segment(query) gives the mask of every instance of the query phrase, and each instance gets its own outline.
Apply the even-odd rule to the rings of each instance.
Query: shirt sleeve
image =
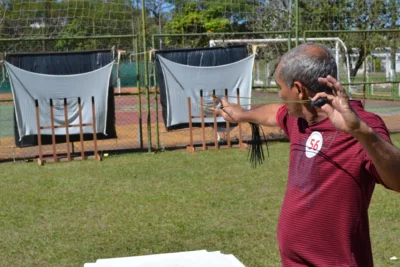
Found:
[[[366,123],[376,131],[382,138],[390,143],[392,143],[391,141],[389,132],[387,128],[382,119],[378,116],[376,116],[373,120],[373,121],[368,119],[364,119],[365,123]],[[371,159],[367,153],[365,153],[364,164],[366,171],[374,177],[377,183],[378,183],[389,189],[383,182],[373,163]]]
[[[289,136],[289,131],[287,126],[288,114],[287,106],[283,105],[278,110],[276,114],[276,120],[280,128],[284,131],[287,136]]]

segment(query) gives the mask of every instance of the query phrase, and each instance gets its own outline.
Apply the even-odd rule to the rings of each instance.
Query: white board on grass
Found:
[[[139,256],[104,259],[100,259],[95,262],[97,263],[86,263],[84,267],[135,267],[207,267],[245,267],[233,254],[226,255],[218,251],[212,252],[208,252],[205,250],[200,250],[198,251],[181,252]]]

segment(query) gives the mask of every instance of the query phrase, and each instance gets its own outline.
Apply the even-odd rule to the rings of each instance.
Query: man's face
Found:
[[[302,104],[299,102],[294,102],[300,100],[298,88],[294,85],[290,88],[287,87],[286,83],[282,81],[280,77],[280,73],[282,65],[280,62],[276,70],[276,83],[279,88],[279,95],[282,100],[287,101],[286,105],[288,110],[289,115],[296,117],[301,117],[302,115]]]

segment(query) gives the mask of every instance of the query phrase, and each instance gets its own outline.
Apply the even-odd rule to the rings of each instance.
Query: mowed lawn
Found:
[[[281,266],[276,239],[276,226],[285,190],[288,164],[288,143],[269,143],[270,155],[261,167],[253,170],[247,159],[247,152],[239,149],[201,151],[193,155],[185,151],[170,151],[154,154],[143,153],[119,155],[112,155],[99,162],[93,160],[48,164],[41,167],[34,163],[5,163],[0,165],[0,266],[82,266],[87,262],[94,262],[98,259],[197,250],[220,251],[227,254],[233,254],[247,266]],[[400,257],[400,194],[385,189],[378,185],[371,203],[370,212],[371,235],[375,262],[375,266],[400,266],[400,261],[390,261],[391,256]],[[394,143],[400,147],[400,135],[393,135]]]

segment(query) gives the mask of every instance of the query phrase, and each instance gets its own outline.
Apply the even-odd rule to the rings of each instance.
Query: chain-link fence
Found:
[[[380,1],[256,1],[252,3],[243,0],[191,1],[182,1],[172,4],[167,1],[83,1],[79,0],[59,1],[37,1],[30,3],[19,1],[0,1],[0,62],[11,53],[53,53],[69,51],[85,51],[107,49],[113,52],[114,65],[111,82],[114,88],[116,138],[97,141],[100,153],[115,151],[147,151],[166,148],[183,147],[189,145],[189,129],[167,131],[163,121],[154,63],[154,51],[159,50],[221,46],[225,47],[237,44],[246,44],[250,53],[256,53],[253,74],[253,96],[252,103],[256,105],[278,100],[275,79],[275,69],[281,55],[293,47],[305,41],[321,43],[331,48],[337,59],[340,80],[354,98],[361,98],[371,110],[386,115],[397,115],[399,106],[382,102],[373,102],[373,99],[400,100],[399,72],[400,68],[400,42],[399,17],[400,2],[396,0]],[[14,105],[7,73],[2,64],[0,90],[0,160],[35,157],[39,153],[36,146],[21,148],[15,145]],[[207,143],[213,143],[215,136],[213,127],[206,127],[205,132]],[[198,142],[203,134],[201,129],[194,129],[194,138]],[[235,142],[240,138],[235,128],[229,137]],[[252,133],[246,124],[242,134],[245,139]],[[218,132],[219,140],[226,141],[226,132]],[[74,152],[80,152],[80,145],[75,143],[71,145]],[[279,129],[265,129],[266,133],[279,134]],[[57,144],[59,153],[65,152],[65,144]],[[88,141],[84,148],[90,152],[93,144]],[[44,153],[52,153],[52,147],[45,145]]]

